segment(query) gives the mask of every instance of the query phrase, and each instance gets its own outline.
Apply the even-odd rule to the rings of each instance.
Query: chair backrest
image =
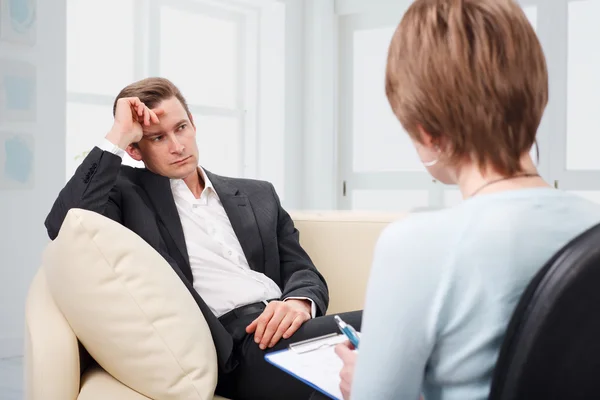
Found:
[[[566,245],[545,265],[533,279],[522,296],[511,318],[494,373],[489,400],[534,400],[538,399],[585,400],[600,398],[600,224],[585,232]]]

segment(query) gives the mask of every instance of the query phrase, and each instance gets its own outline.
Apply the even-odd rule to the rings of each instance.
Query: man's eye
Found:
[[[161,140],[164,137],[162,136],[157,136],[153,138],[152,139],[153,142],[157,142]]]
[[[187,124],[183,124],[179,126],[178,130],[180,131],[184,130],[187,126]]]

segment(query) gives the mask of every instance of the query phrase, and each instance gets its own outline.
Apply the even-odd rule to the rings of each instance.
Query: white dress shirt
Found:
[[[274,281],[264,274],[253,271],[250,267],[218,195],[203,169],[198,167],[206,186],[197,200],[183,180],[179,179],[171,179],[171,188],[177,210],[181,221],[193,277],[193,286],[214,314],[219,317],[240,306],[280,298],[282,294],[281,290]],[[122,157],[124,151],[105,139],[100,148]],[[293,297],[285,300],[296,299],[309,300],[311,304],[311,318],[316,316],[316,305],[311,299]]]

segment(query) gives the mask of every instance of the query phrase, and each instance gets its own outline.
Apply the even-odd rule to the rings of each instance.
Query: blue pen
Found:
[[[358,349],[359,345],[359,338],[358,334],[354,328],[350,325],[346,324],[340,317],[336,315],[334,318],[341,332],[345,334],[356,349]]]

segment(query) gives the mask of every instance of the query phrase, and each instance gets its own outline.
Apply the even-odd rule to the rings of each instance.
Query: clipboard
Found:
[[[339,387],[341,382],[339,374],[344,364],[334,351],[335,346],[346,341],[347,337],[342,334],[334,333],[294,343],[284,350],[277,351],[265,354],[265,360],[334,400],[342,400],[342,395]]]

